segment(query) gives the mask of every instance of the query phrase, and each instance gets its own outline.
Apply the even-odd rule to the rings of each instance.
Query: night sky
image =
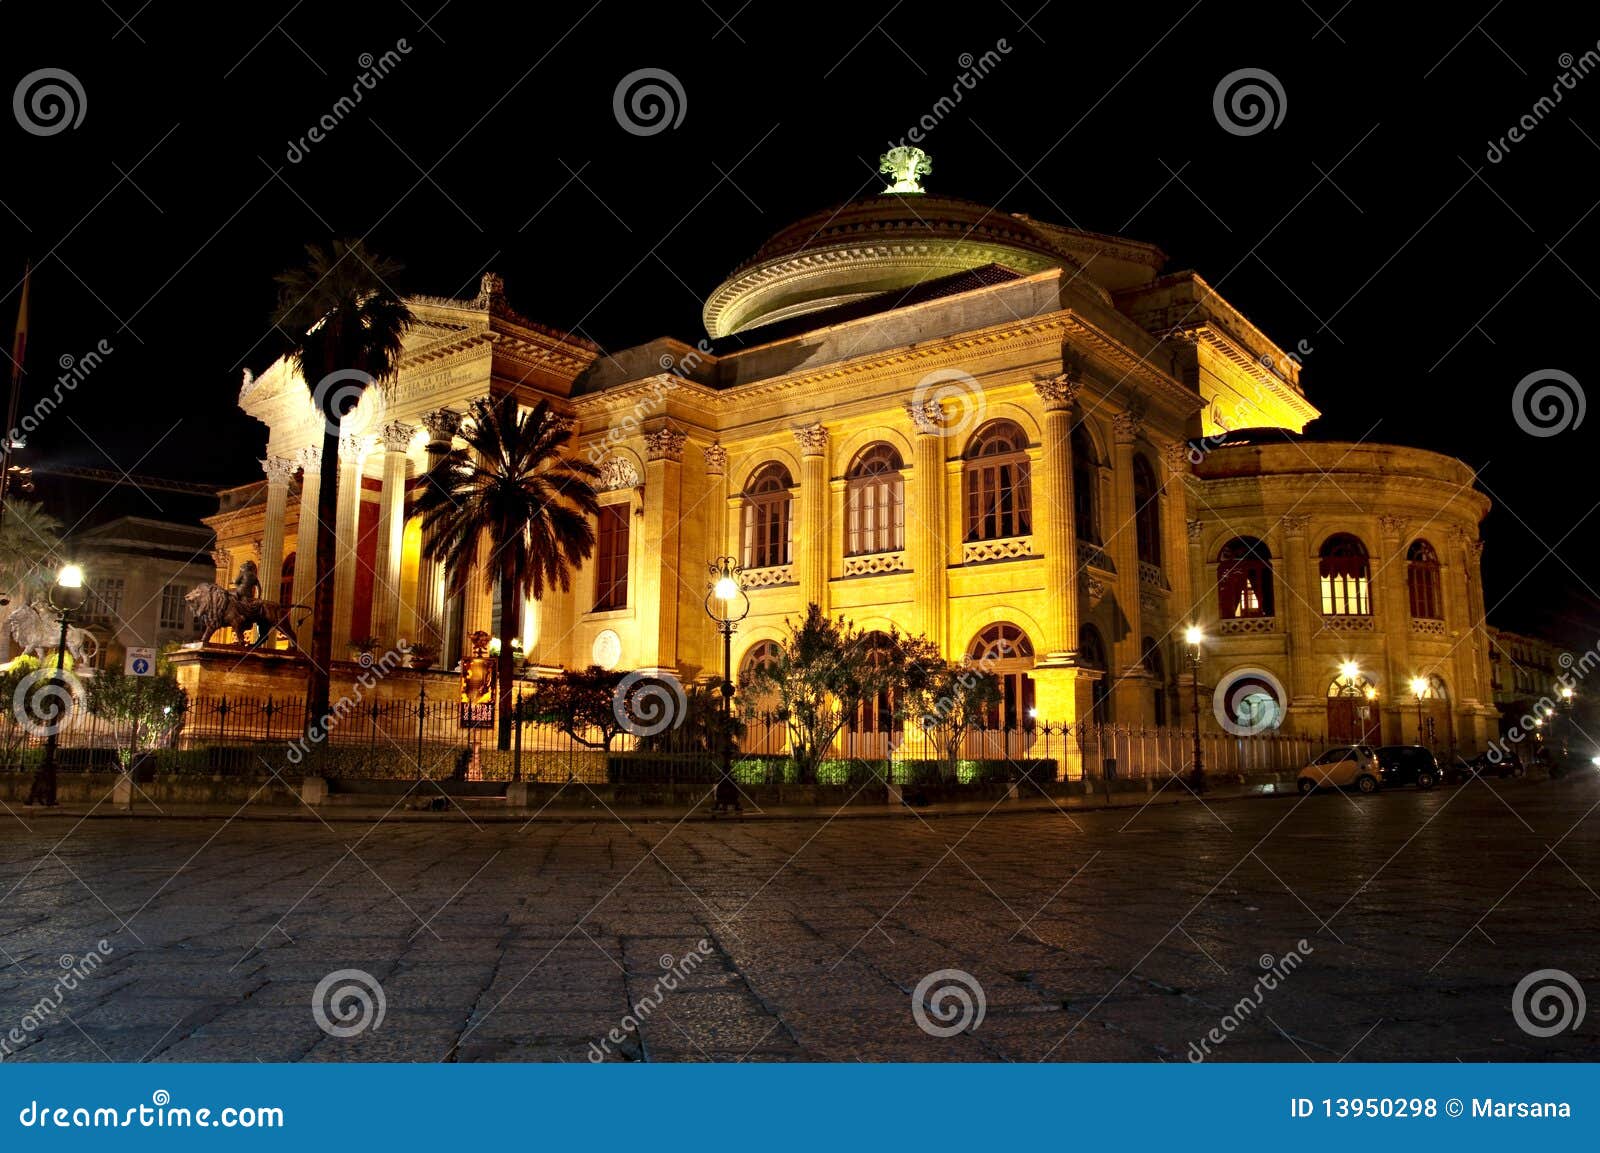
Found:
[[[1483,531],[1490,621],[1585,647],[1595,642],[1600,611],[1594,454],[1599,415],[1554,436],[1530,436],[1512,420],[1512,392],[1531,373],[1560,369],[1594,389],[1600,219],[1600,65],[1577,77],[1600,32],[1591,14],[1519,5],[1428,6],[1428,19],[1392,21],[1404,8],[1365,0],[1246,4],[832,4],[486,5],[428,0],[354,5],[278,2],[211,9],[159,0],[0,5],[5,92],[38,68],[66,69],[85,93],[82,123],[49,136],[24,132],[13,112],[0,123],[0,325],[10,336],[24,259],[35,260],[27,406],[53,385],[57,362],[107,341],[113,350],[31,437],[24,459],[226,484],[257,480],[266,431],[235,408],[241,369],[263,370],[284,347],[270,324],[275,272],[299,261],[304,243],[353,234],[405,264],[402,291],[471,296],[484,269],[500,271],[520,312],[616,349],[663,333],[698,340],[703,297],[771,233],[803,214],[880,189],[876,158],[958,84],[964,56],[1008,49],[928,136],[931,190],[1161,245],[1175,268],[1195,268],[1287,350],[1305,343],[1303,384],[1324,414],[1313,436],[1398,442],[1449,452],[1475,466],[1496,507]],[[43,481],[38,494],[70,522],[124,513],[192,517],[210,511],[203,500]],[[617,82],[641,67],[670,71],[685,92],[682,123],[651,136],[626,133],[612,110]],[[1224,132],[1212,107],[1219,80],[1242,67],[1270,71],[1285,93],[1281,123],[1249,136]],[[362,58],[395,49],[399,60],[336,128],[293,163],[287,153],[364,73]],[[1567,72],[1573,87],[1494,163],[1485,155]]]

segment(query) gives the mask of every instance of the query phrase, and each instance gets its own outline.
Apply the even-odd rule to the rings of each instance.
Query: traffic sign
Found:
[[[130,647],[127,651],[125,665],[125,671],[127,675],[143,677],[155,675],[156,657],[156,649],[147,647]]]

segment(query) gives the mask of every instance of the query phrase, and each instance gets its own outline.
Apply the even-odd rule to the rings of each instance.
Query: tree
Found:
[[[916,702],[917,720],[923,729],[940,747],[950,775],[954,775],[966,732],[987,727],[989,714],[1002,700],[1002,689],[997,675],[965,660],[958,663],[942,660],[929,670]]]
[[[7,500],[0,526],[0,596],[10,597],[13,603],[27,604],[54,580],[54,564],[58,557],[62,522],[45,512],[38,502]]]
[[[323,421],[316,530],[312,632],[308,678],[306,720],[308,737],[328,714],[334,607],[334,566],[340,424],[369,386],[386,387],[398,366],[404,334],[413,321],[408,307],[386,282],[401,266],[367,250],[360,240],[335,240],[328,248],[308,244],[306,265],[285,271],[276,278],[280,291],[275,323],[294,343],[286,357],[302,378]]]
[[[469,588],[481,544],[487,540],[490,560],[481,577],[488,591],[499,590],[501,644],[498,662],[499,749],[510,748],[513,663],[511,639],[519,632],[518,597],[542,598],[546,587],[569,590],[572,571],[594,551],[599,504],[593,482],[600,474],[594,465],[567,454],[573,424],[541,399],[530,412],[521,413],[514,392],[495,401],[475,400],[459,434],[468,447],[449,451],[428,473],[418,502],[429,558],[442,561],[450,591],[459,595]]]
[[[535,693],[523,701],[524,718],[554,725],[572,739],[590,748],[603,748],[609,753],[613,740],[624,728],[625,713],[616,707],[616,696],[626,674],[592,665],[582,670],[562,670],[559,676],[538,682]]]
[[[866,701],[887,697],[895,721],[904,720],[907,705],[925,689],[929,669],[937,668],[942,659],[934,645],[923,637],[857,630],[849,620],[827,618],[814,602],[799,623],[789,622],[790,635],[778,645],[776,659],[751,671],[745,692],[769,697],[775,704],[774,714],[786,725],[791,754],[802,782],[814,781],[817,769],[842,729]]]
[[[120,669],[105,669],[88,683],[88,710],[93,715],[111,721],[117,741],[117,755],[124,772],[130,771],[139,754],[166,744],[182,725],[188,706],[187,695],[170,673],[163,673],[150,677],[127,676]]]

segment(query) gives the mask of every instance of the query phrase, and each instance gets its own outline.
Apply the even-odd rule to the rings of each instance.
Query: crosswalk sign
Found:
[[[130,647],[127,651],[125,665],[125,671],[127,675],[143,677],[155,675],[155,649],[147,647]]]

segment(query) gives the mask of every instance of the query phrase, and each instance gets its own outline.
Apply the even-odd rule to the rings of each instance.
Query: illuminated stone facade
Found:
[[[923,632],[952,656],[986,656],[1006,679],[1008,720],[1098,718],[1128,726],[1191,723],[1186,623],[1203,627],[1202,712],[1213,729],[1212,693],[1237,693],[1240,669],[1260,674],[1249,708],[1275,693],[1269,724],[1318,735],[1349,720],[1328,698],[1353,660],[1385,740],[1404,738],[1411,678],[1434,676],[1451,738],[1480,745],[1492,720],[1478,572],[1478,525],[1488,506],[1464,465],[1423,451],[1266,437],[1248,446],[1222,434],[1245,427],[1299,431],[1318,414],[1299,388],[1299,365],[1192,272],[1162,274],[1165,255],[1147,244],[1054,226],[945,197],[886,194],[815,216],[779,233],[707,299],[708,339],[693,347],[669,338],[614,353],[518,316],[491,274],[474,300],[416,298],[399,376],[387,398],[371,392],[346,420],[337,525],[336,640],[438,637],[453,664],[464,636],[499,619],[487,593],[452,604],[422,552],[410,491],[473,398],[513,390],[528,403],[547,396],[576,420],[579,449],[603,469],[602,550],[565,591],[523,608],[525,653],[534,667],[589,664],[671,670],[685,680],[720,675],[720,644],[704,608],[708,562],[727,553],[743,564],[752,610],[735,635],[734,662],[755,658],[810,601],[868,628]],[[309,605],[315,469],[307,470],[322,432],[304,385],[280,363],[242,387],[240,405],[270,428],[264,481],[229,493],[213,523],[228,564],[258,556],[265,587]],[[1405,557],[1418,538],[1436,555],[1437,596],[1413,616]],[[1322,545],[1343,533],[1362,553],[1340,552],[1338,589],[1322,587]],[[1239,595],[1240,564],[1271,569],[1270,601]],[[1220,551],[1239,538],[1254,540],[1245,563]],[[1356,599],[1324,606],[1323,592]]]

